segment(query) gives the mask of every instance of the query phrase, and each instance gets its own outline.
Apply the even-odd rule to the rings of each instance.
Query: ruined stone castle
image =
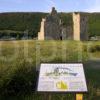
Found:
[[[59,17],[57,12],[53,6],[51,13],[47,16],[45,17],[47,18],[43,18],[41,23],[40,32],[38,32],[38,40],[80,40],[78,41],[83,40],[88,40],[87,29],[87,23],[88,19],[87,21],[88,18],[83,14],[78,13],[76,12],[72,14],[72,19],[73,23],[71,27],[70,25],[68,26],[67,27],[62,24],[63,23],[61,19]]]

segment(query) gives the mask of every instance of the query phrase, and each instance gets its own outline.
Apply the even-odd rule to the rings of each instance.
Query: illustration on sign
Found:
[[[59,67],[55,67],[57,68],[54,68],[54,71],[49,73],[46,73],[47,76],[53,75],[57,76],[64,75],[70,75],[75,76],[79,73],[75,73],[69,68]]]

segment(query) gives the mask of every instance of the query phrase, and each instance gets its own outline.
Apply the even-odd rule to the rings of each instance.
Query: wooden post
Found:
[[[83,100],[83,94],[76,94],[76,100]]]
[[[51,100],[51,94],[47,95],[49,96],[48,99],[49,100]]]

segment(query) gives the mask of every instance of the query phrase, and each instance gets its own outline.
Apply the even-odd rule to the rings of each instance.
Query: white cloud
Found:
[[[56,7],[56,5],[54,1],[52,0],[44,0],[46,1],[46,5],[48,8],[49,11],[51,8],[52,7]]]
[[[100,12],[100,0],[95,0],[93,5],[91,5],[91,7],[87,10],[90,12]]]

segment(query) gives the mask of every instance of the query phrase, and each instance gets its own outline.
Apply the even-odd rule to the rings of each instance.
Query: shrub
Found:
[[[94,52],[99,52],[100,50],[100,45],[97,45],[90,47],[89,51],[93,53]]]
[[[34,92],[36,88],[36,85],[38,73],[36,71],[35,67],[32,67],[27,64],[25,64],[27,65],[23,67],[22,65],[20,68],[16,68],[16,69],[13,74],[11,78],[10,77],[9,82],[4,82],[3,86],[1,87],[0,88],[1,88],[0,93],[1,91],[0,95],[3,95],[1,96],[6,95],[10,95],[8,96],[13,95],[13,96],[16,95],[28,94]]]

